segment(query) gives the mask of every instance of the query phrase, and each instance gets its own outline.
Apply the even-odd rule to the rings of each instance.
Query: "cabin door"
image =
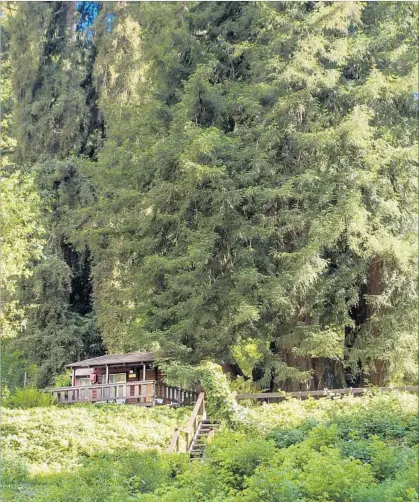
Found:
[[[127,380],[126,373],[119,373],[117,374],[110,374],[109,377],[109,383],[114,384],[122,383],[126,383]],[[124,388],[123,386],[119,386],[111,389],[111,394],[114,398],[118,398],[127,397],[125,396],[124,395]]]

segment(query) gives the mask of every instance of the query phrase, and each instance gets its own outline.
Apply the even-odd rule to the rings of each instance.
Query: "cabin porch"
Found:
[[[100,403],[123,403],[150,406],[161,404],[177,406],[195,403],[198,393],[193,391],[166,385],[163,381],[164,374],[159,368],[156,355],[149,352],[137,352],[127,354],[107,355],[76,362],[68,365],[72,372],[72,386],[56,388],[49,390],[59,403],[66,404],[83,402]]]
[[[139,382],[128,382],[108,384],[94,384],[83,386],[79,386],[63,387],[50,389],[50,391],[60,404],[89,403],[107,403],[134,404],[144,406],[166,405],[179,406],[194,404],[198,396],[197,392],[176,387],[169,386],[158,381],[147,380]]]

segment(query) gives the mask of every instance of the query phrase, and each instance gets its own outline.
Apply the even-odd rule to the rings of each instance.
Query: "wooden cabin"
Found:
[[[134,404],[148,406],[163,404],[175,406],[191,404],[196,401],[197,393],[193,391],[166,385],[163,380],[164,375],[159,366],[157,356],[150,352],[136,352],[125,354],[107,355],[75,362],[65,366],[72,371],[72,386],[51,389],[52,394],[56,397],[59,403],[68,404],[79,402]]]

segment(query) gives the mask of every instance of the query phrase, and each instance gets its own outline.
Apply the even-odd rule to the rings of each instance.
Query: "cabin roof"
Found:
[[[122,365],[126,364],[139,363],[150,362],[154,361],[158,358],[156,354],[152,352],[132,352],[134,353],[122,354],[118,354],[106,355],[98,357],[88,359],[81,361],[76,362],[66,365],[67,368],[75,368],[90,367],[110,365]]]

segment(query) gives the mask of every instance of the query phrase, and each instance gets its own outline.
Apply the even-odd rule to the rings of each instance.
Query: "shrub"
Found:
[[[230,424],[237,422],[240,407],[231,392],[226,375],[223,372],[221,366],[211,362],[207,362],[201,365],[201,381],[206,393],[207,404],[207,408],[209,416],[220,419]]]
[[[266,502],[321,501],[350,502],[355,500],[355,491],[358,484],[371,485],[374,481],[369,466],[363,465],[358,461],[342,458],[338,450],[331,448],[323,447],[320,452],[313,451],[308,444],[304,443],[279,451],[268,464],[258,467],[253,476],[247,479],[246,488],[237,500],[252,502],[262,500]]]
[[[270,433],[266,438],[272,440],[277,448],[286,448],[292,445],[300,442],[304,440],[306,436],[306,432],[301,429],[296,428],[294,429],[276,429]]]
[[[10,408],[22,408],[45,407],[53,406],[56,402],[56,400],[51,394],[44,392],[32,387],[17,389],[14,393],[10,395],[8,399],[3,402],[3,406],[6,406]]]
[[[418,459],[418,452],[416,451],[409,455],[405,465],[398,471],[394,477],[376,485],[368,486],[358,485],[355,494],[355,498],[356,502],[381,502],[385,501],[398,502],[416,502],[419,500],[418,487],[418,474],[419,470]]]
[[[272,441],[268,441],[262,437],[253,437],[241,432],[232,432],[217,435],[214,441],[208,448],[207,454],[209,463],[216,469],[217,474],[224,484],[230,489],[237,490],[242,490],[245,478],[252,475],[258,466],[269,461],[274,456],[276,449]]]
[[[67,370],[66,372],[55,376],[54,379],[54,386],[57,387],[64,387],[71,386],[72,381],[71,370]]]
[[[320,451],[324,447],[334,446],[338,441],[340,437],[338,427],[334,424],[320,424],[312,429],[309,433],[306,442],[308,446],[312,449],[316,451]]]
[[[3,455],[1,461],[1,486],[6,487],[20,483],[26,481],[28,478],[28,467],[25,461],[16,456],[8,454],[10,455]]]
[[[407,467],[412,462],[414,462],[414,455],[412,449],[404,447],[391,447],[379,438],[374,437],[368,447],[369,453],[370,454],[372,471],[377,479],[381,481],[392,478],[401,470]]]

